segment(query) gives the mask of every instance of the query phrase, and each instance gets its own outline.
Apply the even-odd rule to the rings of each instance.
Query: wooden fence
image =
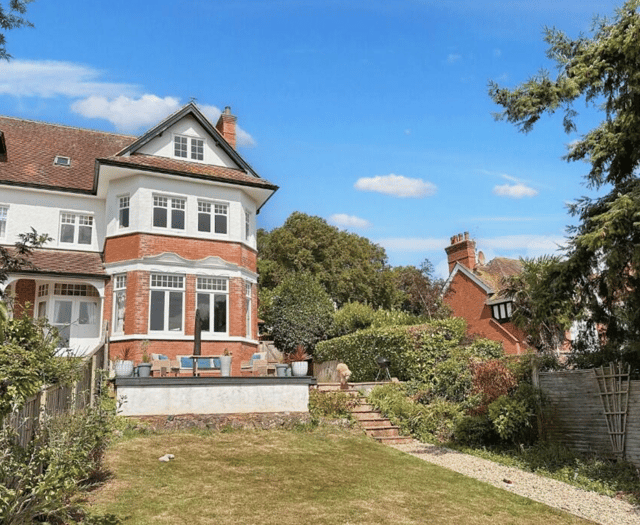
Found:
[[[539,374],[539,386],[543,394],[543,432],[550,441],[561,443],[577,451],[589,453],[594,452],[607,456],[621,456],[640,469],[640,381],[627,381],[624,386],[628,391],[628,405],[626,411],[626,425],[622,442],[624,446],[622,452],[615,453],[605,413],[600,387],[594,370],[576,370],[578,371],[544,372]]]
[[[81,379],[74,385],[53,385],[44,387],[34,396],[28,399],[22,407],[8,416],[3,424],[7,425],[18,433],[20,446],[24,446],[31,441],[38,424],[47,418],[83,409],[94,404],[100,387],[100,370],[106,370],[108,365],[106,345],[104,342],[89,355],[83,358],[83,367]]]

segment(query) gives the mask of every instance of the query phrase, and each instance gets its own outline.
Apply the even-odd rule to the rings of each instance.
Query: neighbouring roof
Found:
[[[479,265],[473,270],[474,274],[487,284],[491,288],[495,291],[499,291],[502,287],[502,279],[504,278],[522,273],[522,263],[518,260],[500,257],[496,257],[484,265]]]
[[[66,191],[93,192],[94,186],[96,157],[106,157],[115,154],[133,141],[135,137],[7,117],[0,117],[0,130],[4,136],[4,141],[6,148],[6,160],[0,160],[0,183],[29,186]],[[71,159],[70,166],[54,165],[55,156],[65,156]]]
[[[107,277],[103,264],[101,253],[93,252],[49,249],[43,248],[33,249],[28,258],[35,268],[20,270],[20,273],[28,273],[51,274],[77,276]],[[11,252],[15,248],[8,248]]]

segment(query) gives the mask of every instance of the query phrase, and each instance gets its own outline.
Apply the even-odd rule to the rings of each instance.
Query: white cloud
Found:
[[[521,251],[523,256],[534,256],[557,252],[558,248],[566,243],[566,239],[560,236],[536,235],[523,235],[512,235],[477,239],[476,245],[480,250],[493,249],[499,251]]]
[[[87,118],[100,118],[113,123],[120,132],[134,132],[157,123],[183,105],[178,98],[169,96],[162,97],[152,94],[144,94],[139,86],[133,84],[105,82],[100,79],[104,76],[104,72],[86,65],[57,61],[13,60],[9,62],[0,61],[0,95],[7,95],[15,97],[37,97],[44,98],[63,97],[72,99],[70,110]],[[251,135],[238,126],[236,130],[237,144],[241,146],[252,146],[256,143]],[[198,105],[204,114],[215,124],[220,114],[220,109],[211,105]]]
[[[461,60],[462,56],[459,54],[454,53],[450,53],[447,57],[447,63],[448,63],[452,64]]]
[[[401,175],[390,174],[385,176],[366,177],[358,179],[354,186],[357,190],[376,192],[397,197],[421,198],[434,195],[438,188],[430,182],[419,179],[408,178]]]
[[[150,94],[145,94],[138,98],[123,96],[109,99],[103,96],[91,96],[71,104],[72,111],[88,118],[98,118],[110,121],[121,131],[129,132],[134,131],[143,126],[150,127],[177,110],[180,106],[179,99],[172,97],[161,98]]]
[[[518,183],[516,184],[510,184],[498,185],[493,188],[493,193],[498,196],[513,198],[519,199],[525,197],[533,197],[538,195],[538,191],[522,183]]]
[[[96,69],[84,65],[67,62],[50,61],[12,60],[8,62],[0,60],[0,93],[17,97],[32,96],[47,98],[58,96],[63,96],[71,98],[86,97],[95,95],[106,96],[131,95],[138,92],[139,88],[133,84],[103,82],[98,79],[104,74]]]
[[[349,227],[363,229],[371,227],[371,223],[368,221],[359,217],[345,214],[333,214],[329,219],[330,223],[336,226],[347,228]]]

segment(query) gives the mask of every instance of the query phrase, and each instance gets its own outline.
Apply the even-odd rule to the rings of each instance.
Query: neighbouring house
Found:
[[[444,301],[451,307],[454,316],[464,318],[467,322],[467,334],[478,335],[493,340],[502,342],[506,354],[521,354],[528,350],[525,340],[525,335],[511,323],[512,299],[501,293],[501,278],[519,274],[523,269],[519,260],[497,257],[486,263],[482,252],[476,252],[476,242],[469,238],[469,232],[452,236],[450,245],[445,248],[448,260],[449,274],[444,287]]]
[[[107,334],[112,358],[128,347],[139,362],[144,351],[163,354],[172,359],[193,353],[195,310],[199,308],[202,320],[202,355],[221,355],[226,348],[233,354],[232,374],[240,375],[241,361],[250,359],[258,347],[256,215],[278,187],[260,177],[236,150],[236,118],[227,107],[214,127],[192,102],[139,137],[135,137],[0,116],[0,244],[11,245],[31,227],[54,238],[43,248],[34,250],[32,261],[38,269],[12,274],[4,285],[14,301],[14,315],[25,310],[35,317],[46,317],[61,333],[61,346],[80,354],[91,352]]]

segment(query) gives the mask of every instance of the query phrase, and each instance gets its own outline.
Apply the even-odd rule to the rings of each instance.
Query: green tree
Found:
[[[269,232],[262,230],[258,231],[258,248],[259,254],[258,267],[261,289],[272,290],[284,280],[286,276],[292,272],[308,272],[317,278],[338,306],[351,302],[358,302],[386,308],[392,305],[395,291],[391,274],[387,265],[387,257],[384,249],[365,238],[339,229],[328,224],[324,219],[299,212],[293,212],[284,225]]]
[[[505,109],[496,117],[513,123],[527,133],[543,114],[563,111],[565,132],[577,131],[575,103],[582,100],[605,113],[602,122],[571,145],[565,158],[569,161],[585,161],[591,165],[585,177],[588,186],[603,193],[595,198],[582,197],[569,207],[571,214],[579,218],[579,225],[569,229],[568,248],[556,274],[559,308],[569,300],[573,301],[573,314],[585,316],[581,332],[583,363],[597,365],[607,359],[624,359],[640,367],[640,181],[637,176],[640,159],[640,29],[639,0],[628,0],[617,12],[613,19],[597,19],[591,36],[580,36],[573,40],[557,29],[546,29],[547,56],[557,63],[558,70],[554,79],[545,70],[513,89],[502,88],[492,81],[489,86],[489,94],[495,102]],[[602,331],[595,347],[589,342],[596,326]]]
[[[574,306],[569,290],[565,290],[567,283],[562,278],[562,262],[559,256],[544,256],[536,259],[521,259],[522,265],[522,272],[507,278],[503,281],[503,293],[513,298],[513,311],[511,319],[516,326],[528,335],[527,343],[540,352],[552,355],[563,344],[566,332],[570,327],[575,315]],[[563,289],[559,290],[560,285]]]
[[[34,0],[9,0],[8,9],[0,3],[0,28],[3,32],[0,32],[0,59],[8,60],[13,57],[7,52],[6,45],[6,41],[4,33],[9,30],[25,26],[32,27],[32,24],[24,18],[27,4]]]
[[[285,353],[293,353],[299,345],[302,345],[308,353],[313,351],[317,342],[327,338],[332,331],[333,315],[334,309],[332,300],[317,279],[309,273],[290,273],[274,291],[270,306],[264,313],[264,319],[272,334],[275,345]]]
[[[449,310],[442,300],[441,293],[445,280],[433,278],[434,267],[429,260],[425,259],[418,269],[413,266],[395,267],[392,271],[395,283],[401,295],[400,304],[401,309],[416,315],[425,316],[430,319],[441,319],[449,316]]]

